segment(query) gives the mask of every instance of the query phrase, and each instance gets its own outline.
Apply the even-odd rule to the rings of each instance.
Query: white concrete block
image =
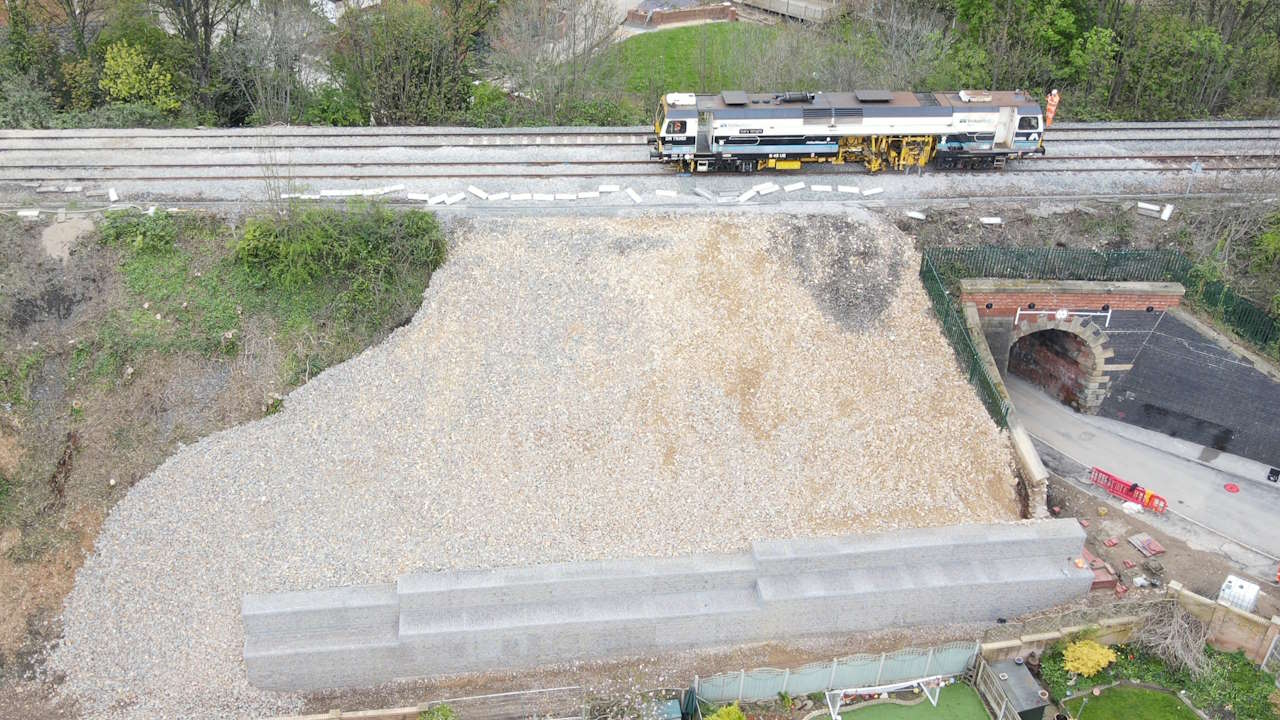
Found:
[[[562,192],[560,193],[555,193],[554,197],[557,200],[577,200],[577,194],[572,192]]]
[[[861,191],[863,196],[870,196],[882,193],[884,188],[877,187]]]
[[[404,189],[404,186],[387,186],[376,188],[368,189],[360,191],[360,195],[368,197],[371,196],[381,196]]]
[[[444,203],[448,196],[447,194],[440,194],[432,196],[428,199],[428,205],[435,205],[439,204]]]
[[[810,189],[816,192],[830,192],[833,190],[832,186],[823,184],[815,184],[810,186]]]
[[[601,184],[598,189],[600,193],[612,193],[620,191],[620,186],[612,184]]]
[[[787,193],[802,189],[807,185],[803,182],[796,182],[783,186],[783,190]]]
[[[433,197],[429,194],[421,193],[407,193],[406,197],[410,200],[419,201],[429,201]]]
[[[154,216],[155,212],[156,212],[157,208],[156,206],[151,206],[144,212],[148,216]]]
[[[655,191],[655,195],[662,197],[677,197],[678,193],[672,190],[661,189]]]
[[[26,219],[33,219],[38,217],[40,213],[40,209],[23,209],[17,211],[17,216]]]
[[[498,192],[487,195],[487,200],[492,201],[497,201],[506,199],[509,197],[509,193],[505,192]]]
[[[80,185],[70,185],[64,187],[63,191],[67,193],[75,193],[82,192],[84,186]]]
[[[513,193],[510,198],[514,201],[526,201],[531,199],[532,197],[531,193]]]
[[[857,186],[839,185],[837,189],[840,193],[859,194],[859,189]]]
[[[114,188],[109,188],[107,192],[108,200],[113,203],[119,201],[119,196]]]
[[[483,200],[488,199],[488,194],[484,191],[472,185],[467,186],[467,191],[478,198]]]
[[[361,195],[361,190],[322,190],[320,194],[324,197],[351,197]]]
[[[640,195],[633,190],[632,188],[628,187],[625,191],[628,196],[632,199],[634,203],[639,204],[642,202]]]
[[[60,188],[56,186],[41,186],[36,189],[36,193],[50,193],[59,192]]]
[[[591,199],[600,197],[600,193],[597,191],[582,191],[577,194],[578,199]]]
[[[280,196],[281,199],[295,199],[299,197],[299,194],[293,193],[282,193]]]
[[[1174,207],[1172,204],[1165,204],[1160,216],[1161,221],[1168,221],[1171,217]]]
[[[317,194],[302,194],[298,196],[298,199],[309,200],[317,200],[321,199],[321,195]]]
[[[555,194],[551,193],[532,193],[532,199],[538,201],[555,201]]]
[[[999,225],[1003,224],[1002,218],[994,216],[988,216],[986,217],[980,217],[979,219],[982,224],[987,225]]]
[[[444,201],[446,205],[450,205],[454,204],[463,200],[465,196],[465,193],[460,192],[447,196]]]
[[[916,211],[906,211],[907,217],[918,220],[925,220],[926,216],[922,212]]]
[[[754,188],[744,192],[737,197],[737,202],[742,203],[746,202],[757,196],[760,193]]]
[[[1152,212],[1159,212],[1161,209],[1160,205],[1141,202],[1138,202],[1136,207],[1140,210],[1146,210]]]
[[[752,190],[756,190],[757,192],[774,184],[771,182],[764,182],[751,187]]]
[[[764,187],[756,188],[759,195],[763,196],[781,190],[780,186],[774,183],[767,183]]]
[[[700,188],[695,188],[694,193],[710,201],[715,201],[716,197],[708,191],[704,189]]]

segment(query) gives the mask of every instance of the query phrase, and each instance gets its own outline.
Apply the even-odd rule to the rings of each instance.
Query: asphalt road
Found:
[[[1148,488],[1167,499],[1170,509],[1193,521],[1246,545],[1280,557],[1280,523],[1276,520],[1280,505],[1280,489],[1261,481],[1242,478],[1118,434],[1108,427],[1108,421],[1077,413],[1019,378],[1010,376],[1005,379],[1018,416],[1029,433],[1076,461],[1089,466],[1095,466]],[[1240,486],[1237,493],[1229,493],[1223,488],[1228,482]]]

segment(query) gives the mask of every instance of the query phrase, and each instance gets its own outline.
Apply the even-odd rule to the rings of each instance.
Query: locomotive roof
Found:
[[[667,96],[668,117],[695,117],[698,112],[708,112],[721,119],[772,118],[800,117],[815,113],[869,117],[908,116],[948,116],[956,112],[998,112],[1000,107],[1016,106],[1022,114],[1040,114],[1040,105],[1026,93],[1018,91],[966,91],[923,93],[899,91],[859,90],[851,92],[788,93],[747,93],[739,91],[727,91],[717,94],[672,94]]]

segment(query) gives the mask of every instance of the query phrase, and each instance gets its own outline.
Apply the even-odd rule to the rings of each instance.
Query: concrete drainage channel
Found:
[[[686,648],[721,646],[894,627],[997,620],[1064,603],[1088,593],[1094,574],[1072,563],[1081,555],[1085,534],[1073,519],[957,526],[872,535],[755,542],[748,553],[660,559],[632,559],[487,570],[404,575],[393,584],[244,596],[242,605],[245,639],[244,657],[250,682],[264,689],[294,691],[367,686],[395,680],[455,673],[526,668],[565,662],[625,657]]]

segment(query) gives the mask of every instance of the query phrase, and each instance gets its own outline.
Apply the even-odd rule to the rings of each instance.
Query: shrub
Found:
[[[1087,677],[1092,677],[1102,670],[1116,661],[1117,657],[1115,651],[1093,640],[1081,640],[1068,645],[1064,653],[1064,666],[1066,670]]]
[[[0,82],[0,127],[17,128],[40,128],[47,127],[53,115],[52,98],[48,91],[38,84],[33,75],[25,74],[12,76]]]
[[[745,715],[737,703],[725,706],[710,715],[706,720],[746,720]]]
[[[316,125],[341,126],[368,126],[369,115],[355,94],[347,91],[344,87],[336,85],[324,85],[317,90],[308,101],[301,120],[305,123]]]
[[[131,45],[126,41],[120,41],[107,48],[99,86],[105,91],[110,99],[117,102],[141,102],[151,105],[160,111],[171,112],[178,110],[181,104],[175,93],[171,74],[155,62],[149,62],[140,49]]]
[[[64,107],[74,111],[83,111],[88,110],[95,104],[98,89],[97,85],[96,70],[92,62],[88,59],[75,60],[63,62],[61,66],[62,82],[66,92],[66,102]]]

